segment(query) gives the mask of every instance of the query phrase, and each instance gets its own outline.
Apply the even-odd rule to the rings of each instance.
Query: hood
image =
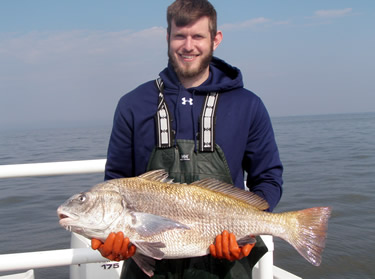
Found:
[[[239,69],[228,64],[224,61],[214,56],[210,64],[210,76],[204,83],[197,87],[189,88],[188,91],[193,91],[197,93],[219,92],[220,93],[239,88],[243,87],[242,75]],[[168,67],[163,70],[160,74],[160,76],[164,82],[164,84],[166,91],[174,91],[178,92],[181,85],[171,63],[168,63]]]

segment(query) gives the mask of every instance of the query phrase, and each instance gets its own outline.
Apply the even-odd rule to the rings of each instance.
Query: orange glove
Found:
[[[247,257],[252,249],[256,243],[251,244],[247,244],[243,247],[239,247],[235,237],[233,233],[228,233],[225,229],[222,234],[218,235],[215,240],[215,244],[211,244],[209,248],[212,256],[219,259],[226,259],[231,261],[238,260],[242,259],[243,257]]]
[[[136,246],[132,245],[128,237],[124,237],[124,235],[121,231],[117,233],[110,233],[104,243],[97,239],[91,239],[91,246],[93,250],[99,250],[102,256],[112,261],[117,261],[124,260],[128,259],[134,255],[136,250]]]

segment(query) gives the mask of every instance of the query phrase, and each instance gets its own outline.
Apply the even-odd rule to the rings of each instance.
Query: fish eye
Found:
[[[78,197],[78,201],[82,203],[86,201],[87,198],[85,194],[80,194]]]

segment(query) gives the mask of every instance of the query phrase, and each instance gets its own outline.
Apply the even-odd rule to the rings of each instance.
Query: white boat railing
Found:
[[[74,249],[67,249],[33,252],[26,253],[6,254],[0,255],[0,271],[22,270],[32,268],[40,268],[56,266],[91,263],[107,261],[102,257],[98,251],[95,251],[90,248],[76,248]],[[87,160],[43,163],[25,164],[0,165],[0,178],[10,178],[36,176],[47,176],[92,173],[97,173],[104,172],[106,159],[98,159],[96,160]],[[256,274],[255,278],[263,279],[288,278],[300,278],[288,273],[288,277],[285,271],[273,266],[273,254],[274,246],[272,236],[261,236],[268,248],[268,251],[257,264],[254,270]],[[281,271],[283,275],[278,277],[277,273]]]
[[[68,161],[60,162],[37,163],[25,164],[0,165],[0,178],[30,177],[31,176],[43,176],[66,175],[78,174],[93,173],[103,173],[104,171],[106,159],[99,159],[95,160]]]
[[[90,248],[75,248],[73,249],[64,249],[47,251],[43,251],[20,253],[8,254],[0,255],[0,271],[10,271],[31,269],[40,268],[45,268],[57,266],[63,266],[67,265],[80,264],[102,262],[108,261],[107,259],[102,257],[99,252],[95,251]]]

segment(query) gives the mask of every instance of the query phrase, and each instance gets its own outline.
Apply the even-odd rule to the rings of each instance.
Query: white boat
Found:
[[[7,271],[23,271],[23,273],[1,276],[0,279],[34,279],[34,269],[57,266],[70,265],[70,279],[97,279],[101,278],[112,279],[119,279],[122,267],[122,262],[111,262],[101,256],[99,252],[91,249],[90,240],[72,232],[71,241],[71,247],[68,249],[9,254],[4,254],[0,255],[0,272]],[[104,172],[105,159],[99,159],[97,160],[71,161],[60,162],[8,165],[0,165],[0,178],[8,178],[38,176],[66,175],[73,174],[96,173]],[[272,236],[266,235],[261,236],[267,246],[268,251],[260,260],[253,269],[253,279],[299,279],[301,278],[277,267],[273,265],[273,254],[274,246]]]

